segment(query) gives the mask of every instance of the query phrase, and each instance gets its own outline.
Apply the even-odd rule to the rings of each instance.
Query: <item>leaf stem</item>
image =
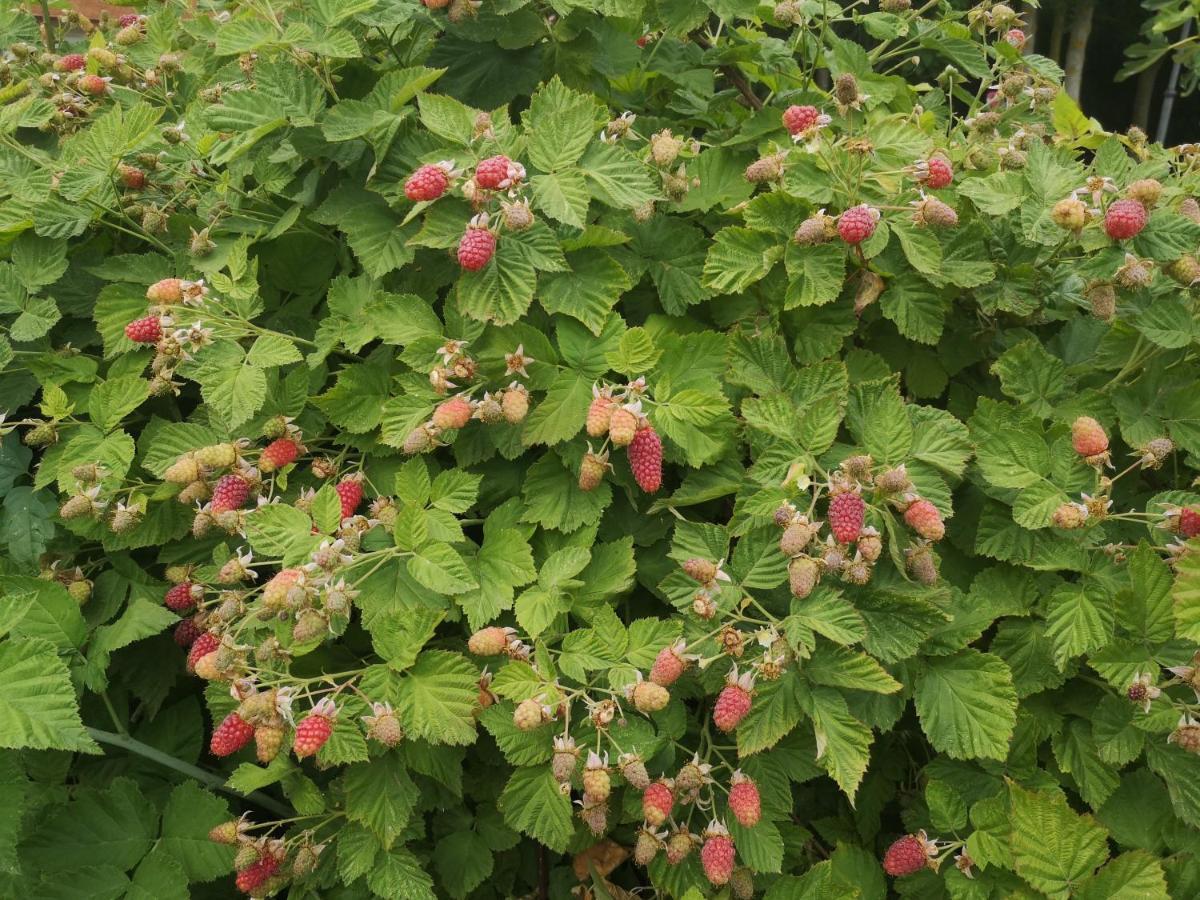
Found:
[[[247,801],[284,818],[294,815],[294,811],[282,803],[258,791],[243,793],[227,786],[221,776],[182,761],[127,735],[116,734],[91,727],[86,728],[93,739],[100,743],[120,748],[199,781],[214,790]]]

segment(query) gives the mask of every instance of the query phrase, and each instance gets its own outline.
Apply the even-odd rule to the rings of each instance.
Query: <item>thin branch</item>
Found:
[[[734,64],[718,65],[718,70],[736,87],[747,104],[756,111],[762,110],[764,106],[763,101],[755,95],[751,86],[742,72]],[[695,32],[689,36],[702,49],[711,49],[712,45],[702,34]]]
[[[222,777],[193,765],[189,764],[131,737],[88,727],[87,731],[97,742],[120,748],[171,769],[199,781],[212,789],[254,804],[284,818],[291,816],[294,811],[284,804],[258,791],[243,793],[227,786]]]

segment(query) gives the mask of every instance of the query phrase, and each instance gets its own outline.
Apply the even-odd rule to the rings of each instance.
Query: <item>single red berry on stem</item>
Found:
[[[324,698],[311,711],[296,727],[293,748],[297,758],[301,759],[316,754],[332,735],[333,729],[333,721],[336,715],[336,708],[330,698]]]
[[[1200,534],[1200,512],[1194,507],[1186,507],[1180,510],[1178,522],[1179,533],[1188,540]]]
[[[266,883],[275,873],[279,866],[279,862],[273,855],[267,854],[261,856],[256,862],[239,872],[236,877],[236,887],[245,894],[251,894]]]
[[[86,58],[81,54],[66,54],[56,61],[54,65],[55,69],[62,72],[79,71],[86,67]]]
[[[909,505],[904,514],[905,523],[927,541],[938,541],[945,535],[945,527],[940,513],[933,503],[924,499],[918,499]]]
[[[210,511],[213,515],[230,510],[234,510],[242,508],[249,497],[250,491],[249,485],[243,477],[237,474],[226,474],[219,479],[213,489]]]
[[[259,469],[263,472],[272,472],[282,468],[294,462],[299,455],[301,449],[299,444],[294,439],[286,437],[277,439],[267,446],[262,452],[259,459]]]
[[[127,338],[136,343],[145,343],[149,344],[156,343],[161,339],[163,333],[161,319],[157,316],[148,316],[129,323],[125,327],[124,331]]]
[[[364,495],[363,485],[360,478],[351,477],[343,480],[336,485],[335,489],[341,501],[341,514],[343,519],[353,516],[361,503]]]
[[[725,885],[729,880],[733,872],[736,853],[733,841],[725,828],[718,823],[713,823],[706,831],[706,837],[701,850],[701,861],[706,876],[713,885],[720,886]]]
[[[870,238],[875,232],[879,218],[879,211],[867,205],[860,205],[847,210],[839,217],[837,225],[839,235],[847,244],[857,245]]]
[[[726,685],[716,699],[713,711],[713,722],[721,732],[732,732],[750,711],[752,704],[753,674],[749,672],[739,676],[735,666],[726,678]]]
[[[925,185],[933,189],[943,189],[953,182],[953,169],[951,164],[945,157],[933,156],[926,161],[927,174],[924,180]]]
[[[186,661],[186,667],[189,672],[193,671],[197,662],[203,657],[220,648],[220,641],[212,632],[204,631],[193,640]]]
[[[650,826],[657,826],[662,824],[670,817],[674,803],[674,797],[671,788],[661,781],[650,784],[644,791],[642,800],[644,819]]]
[[[254,737],[254,727],[246,721],[235,711],[228,714],[213,732],[210,742],[210,749],[213,754],[219,757],[225,757],[243,748]]]
[[[927,867],[929,863],[929,856],[927,850],[927,841],[920,835],[908,834],[896,840],[886,851],[883,860],[883,867],[886,873],[892,876],[904,876],[916,873]]]
[[[173,611],[179,613],[189,612],[194,607],[198,599],[203,594],[203,590],[200,586],[190,582],[183,582],[170,588],[164,596],[164,604]]]
[[[791,105],[782,113],[782,119],[784,126],[792,136],[801,134],[811,129],[818,123],[820,112],[816,107],[809,105]]]
[[[477,271],[485,267],[492,258],[495,252],[497,243],[495,235],[485,226],[470,225],[466,230],[461,238],[457,251],[457,258],[461,267],[468,271]]]
[[[1108,451],[1109,443],[1108,436],[1100,423],[1094,418],[1087,416],[1081,416],[1076,419],[1071,426],[1073,447],[1080,456],[1091,457],[1103,454]]]
[[[444,167],[434,164],[428,164],[422,166],[412,173],[406,181],[404,187],[405,194],[408,199],[416,202],[423,201],[431,201],[440,198],[448,189],[450,182],[449,176]]]
[[[865,515],[865,505],[861,496],[853,491],[846,491],[836,494],[830,499],[827,516],[832,534],[839,543],[850,543],[858,539],[864,525]]]
[[[746,827],[753,827],[761,820],[761,800],[759,790],[753,780],[739,771],[735,771],[731,779],[731,785],[728,800],[728,804],[731,811],[740,824]]]
[[[1128,240],[1139,234],[1144,228],[1147,223],[1148,214],[1143,204],[1136,200],[1124,199],[1112,202],[1106,211],[1104,224],[1107,234],[1115,240]]]
[[[661,440],[652,426],[647,425],[636,432],[627,449],[631,469],[640,488],[647,493],[655,493],[662,485],[662,447]]]
[[[489,190],[506,189],[520,179],[519,174],[520,167],[513,163],[507,156],[497,155],[480,161],[476,167],[474,179],[478,187]]]

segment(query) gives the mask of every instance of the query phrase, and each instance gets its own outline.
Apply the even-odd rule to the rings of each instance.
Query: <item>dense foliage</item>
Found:
[[[155,899],[254,896],[353,898],[630,896],[814,898],[1189,898],[1200,895],[1200,554],[1200,496],[1191,489],[1200,441],[1197,154],[1103,132],[1060,91],[1057,65],[1027,53],[1018,15],[991,1],[958,13],[948,3],[706,0],[287,0],[170,6],[45,36],[26,12],[0,10],[0,35],[11,50],[0,93],[0,394],[7,409],[0,466],[0,895]]]

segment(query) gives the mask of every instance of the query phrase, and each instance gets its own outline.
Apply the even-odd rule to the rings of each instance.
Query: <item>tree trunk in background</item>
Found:
[[[1072,99],[1079,102],[1088,41],[1090,36],[1097,0],[1078,0],[1075,15],[1072,22],[1064,67],[1065,73],[1065,90]]]
[[[1067,18],[1066,5],[1060,5],[1055,14],[1049,51],[1049,56],[1061,66],[1063,62],[1063,47],[1065,39]]]
[[[1161,61],[1139,75],[1131,118],[1131,123],[1144,131],[1149,131],[1149,120],[1151,115],[1157,78],[1162,66]]]
[[[1021,12],[1023,16],[1025,25],[1025,29],[1030,38],[1023,49],[1024,54],[1028,54],[1036,52],[1036,48],[1039,19],[1039,10],[1035,7],[1031,6],[1029,2],[1023,3]]]

